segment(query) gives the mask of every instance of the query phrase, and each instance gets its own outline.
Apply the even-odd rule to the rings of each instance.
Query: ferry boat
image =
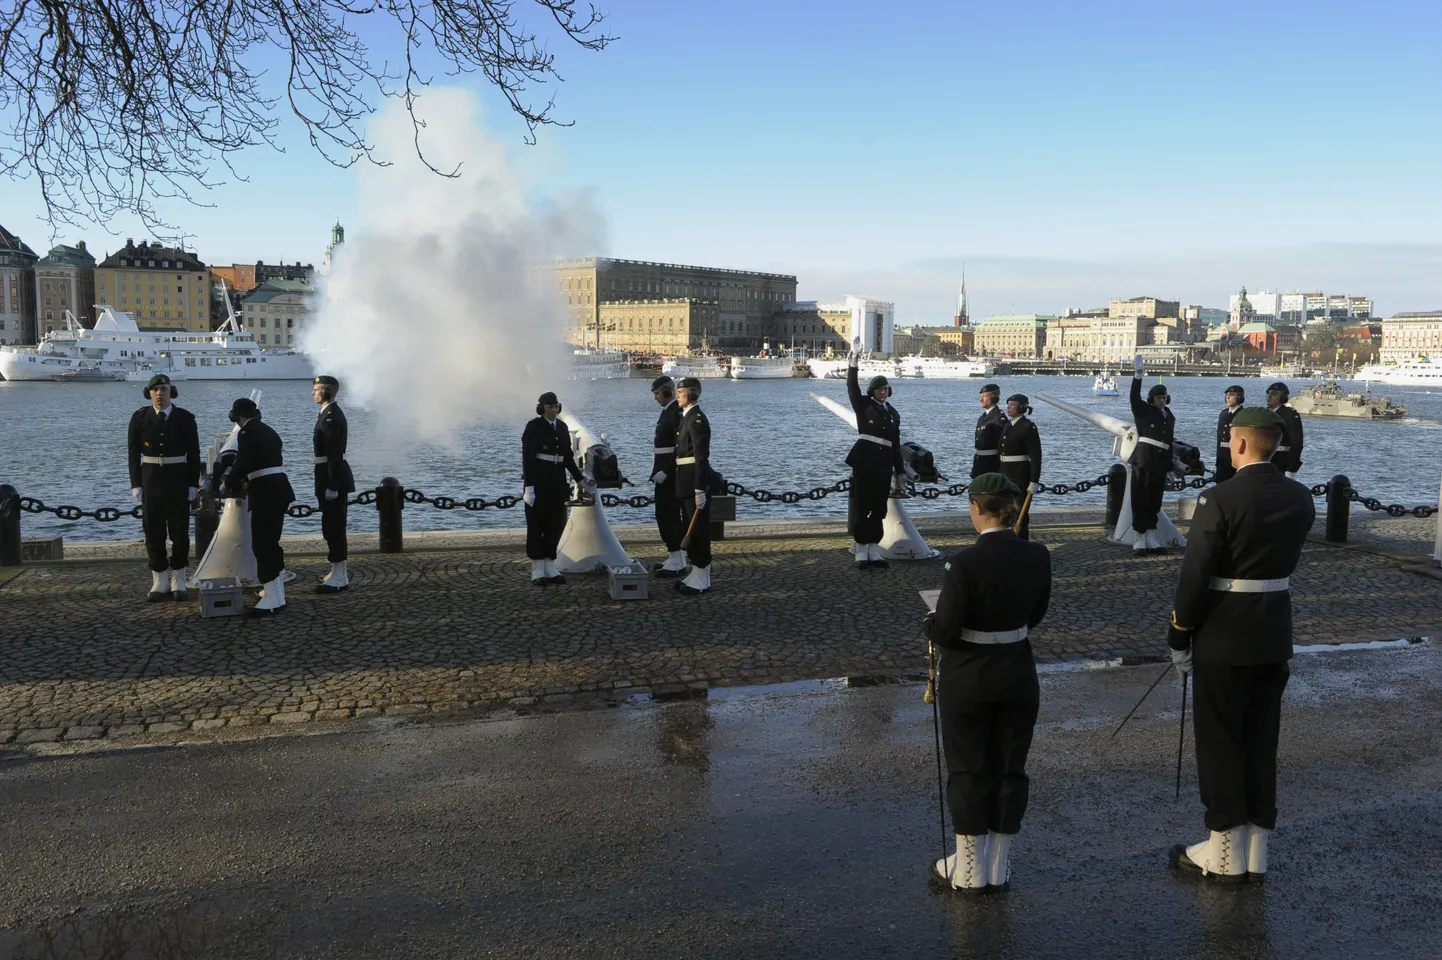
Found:
[[[1358,369],[1353,379],[1399,386],[1442,386],[1442,358],[1418,357],[1396,363],[1380,363],[1368,364]]]
[[[961,379],[993,376],[994,366],[982,360],[958,359],[935,357],[907,356],[896,361],[898,376],[905,378],[944,379]]]
[[[705,379],[727,378],[729,374],[729,365],[723,357],[714,355],[701,355],[688,357],[662,357],[661,374],[678,380],[685,377]]]
[[[36,347],[0,347],[0,376],[7,380],[51,380],[57,374],[92,368],[103,374],[119,374],[126,380],[145,380],[162,372],[174,380],[311,379],[314,374],[306,355],[293,351],[260,348],[252,334],[241,329],[233,313],[217,331],[205,333],[186,331],[141,331],[132,314],[98,303],[95,327],[85,330],[67,310],[65,329],[47,333]]]
[[[631,374],[630,365],[623,352],[617,351],[593,350],[582,348],[573,351],[571,368],[568,376],[569,380],[591,380],[629,378]]]
[[[819,379],[846,379],[848,362],[844,357],[839,359],[813,359],[806,362],[813,377]],[[896,362],[890,359],[862,359],[858,365],[858,378],[864,381],[878,375],[894,378],[899,376]]]
[[[1264,366],[1259,369],[1258,377],[1273,380],[1281,380],[1301,378],[1305,376],[1305,372],[1300,364],[1278,364],[1271,366]]]
[[[1099,374],[1095,379],[1091,389],[1094,396],[1119,396],[1114,377],[1108,374]]]
[[[62,373],[57,373],[50,376],[51,381],[66,383],[89,383],[126,381],[127,377],[125,373],[118,371],[103,371],[93,364],[83,364],[78,367]]]
[[[730,365],[729,376],[733,379],[769,379],[792,378],[795,374],[795,362],[791,356],[785,354],[779,355],[772,354],[768,345],[764,344],[761,353],[755,357],[733,357]]]

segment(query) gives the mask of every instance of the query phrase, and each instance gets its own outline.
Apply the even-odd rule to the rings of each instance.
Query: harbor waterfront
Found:
[[[131,508],[125,447],[127,419],[144,401],[136,384],[125,383],[0,382],[0,480],[49,505]],[[813,379],[707,380],[702,405],[717,429],[712,462],[730,481],[777,492],[827,486],[849,474],[843,460],[856,434],[814,401],[811,392],[844,402],[845,382]],[[1387,503],[1436,505],[1442,453],[1442,390],[1419,387],[1374,389],[1407,409],[1407,417],[1390,422],[1307,418],[1301,479],[1311,486],[1344,472],[1359,492]],[[387,434],[373,413],[351,406],[349,459],[361,490],[389,475],[431,496],[520,496],[520,433],[527,416],[480,422],[459,434],[450,449],[421,446]],[[1037,391],[1130,421],[1125,378],[1117,379],[1121,397],[1094,397],[1091,376],[998,377],[1005,394],[1028,393],[1044,447],[1043,483],[1074,483],[1104,474],[1113,459],[1109,435],[1034,398]],[[614,492],[651,494],[648,474],[656,408],[644,379],[562,381],[554,385],[566,407],[613,444],[623,473],[637,485]],[[942,473],[955,483],[969,479],[979,380],[899,380],[893,400],[902,417],[902,437],[930,448]],[[311,468],[307,461],[315,411],[306,382],[181,382],[178,404],[196,414],[203,442],[230,427],[225,417],[233,400],[259,387],[264,418],[284,439],[292,477],[305,497]],[[1164,378],[1178,419],[1177,438],[1199,447],[1209,471],[1214,467],[1216,418],[1228,378]],[[404,521],[408,530],[464,530],[521,526],[520,510],[445,511],[409,504]],[[62,536],[69,540],[139,540],[138,520],[67,522],[48,514],[25,514],[25,536]],[[845,494],[790,505],[738,502],[738,519],[760,520],[838,517],[846,512]],[[1040,506],[1101,505],[1106,493],[1097,488],[1084,494],[1044,495]],[[956,497],[908,500],[908,511],[918,514],[958,509]],[[444,390],[398,392],[396,404],[435,404]],[[1237,378],[1248,391],[1247,405],[1263,404],[1268,379]],[[375,510],[359,506],[350,512],[353,531],[375,530]],[[650,511],[619,507],[609,510],[615,523],[648,519]],[[319,529],[319,517],[287,520],[287,533]],[[1294,395],[1315,381],[1290,380]],[[1363,385],[1345,380],[1349,392]]]

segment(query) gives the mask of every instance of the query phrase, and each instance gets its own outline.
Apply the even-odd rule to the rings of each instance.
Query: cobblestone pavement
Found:
[[[683,598],[665,581],[652,580],[650,600],[619,603],[609,600],[602,577],[574,576],[562,587],[535,588],[513,546],[353,559],[351,591],[321,598],[308,590],[326,567],[318,558],[297,558],[288,610],[270,620],[200,618],[197,603],[146,604],[149,579],[142,566],[111,561],[32,565],[0,587],[0,745],[393,715],[441,714],[499,706],[530,708],[584,697],[621,698],[643,690],[677,694],[690,687],[922,672],[926,663],[917,591],[939,586],[940,562],[893,563],[889,570],[857,571],[845,549],[844,535],[733,538],[716,545],[715,589],[703,598]],[[1159,656],[1180,557],[1133,558],[1128,550],[1103,542],[1100,529],[1056,526],[1033,530],[1054,552],[1055,582],[1051,611],[1032,641],[1041,661]],[[1310,543],[1294,580],[1297,642],[1308,645],[1442,634],[1442,588],[1403,559]],[[944,549],[965,543],[957,520],[925,523],[933,545]],[[659,556],[653,544],[636,543],[633,555]]]

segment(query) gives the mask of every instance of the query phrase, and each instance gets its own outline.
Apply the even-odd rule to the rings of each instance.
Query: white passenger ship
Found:
[[[813,377],[819,379],[846,379],[848,362],[844,357],[839,359],[812,359],[807,362]],[[878,375],[882,375],[891,378],[899,376],[896,363],[889,359],[862,359],[858,365],[858,378],[864,381]]]
[[[795,362],[787,352],[782,351],[779,355],[771,351],[768,344],[763,344],[763,348],[757,357],[735,357],[731,359],[729,374],[732,379],[773,379],[790,378],[796,375],[794,370]]]
[[[629,378],[631,374],[630,365],[623,352],[617,351],[594,350],[582,348],[573,350],[572,363],[568,376],[569,380],[589,380]]]
[[[212,334],[183,331],[141,331],[130,313],[103,304],[96,306],[98,318],[92,330],[83,328],[67,310],[65,329],[47,333],[37,347],[0,347],[0,376],[7,380],[51,380],[55,375],[83,369],[122,376],[128,380],[146,380],[160,372],[176,380],[312,379],[312,367],[305,355],[294,351],[262,349],[251,334],[240,329],[233,314]]]
[[[720,356],[693,356],[691,357],[663,357],[661,370],[662,374],[678,380],[685,377],[691,377],[699,379],[710,379],[725,378],[729,376],[729,366]]]
[[[1358,369],[1353,379],[1402,386],[1442,386],[1442,359],[1418,357],[1395,363],[1378,363],[1366,365]]]
[[[896,362],[898,376],[905,378],[943,379],[961,379],[992,376],[996,370],[993,365],[984,361],[938,357],[925,357],[914,355],[901,358]]]

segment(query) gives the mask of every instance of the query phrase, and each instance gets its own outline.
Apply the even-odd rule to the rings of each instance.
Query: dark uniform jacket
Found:
[[[975,451],[971,475],[974,478],[988,472],[998,472],[1001,429],[1007,418],[999,404],[984,412],[978,417],[975,433]],[[992,451],[985,454],[981,451]]]
[[[1138,435],[1138,442],[1128,461],[1133,466],[1163,471],[1172,470],[1172,444],[1174,439],[1175,417],[1167,407],[1159,408],[1141,396],[1141,379],[1133,377],[1130,391],[1130,403]],[[1158,442],[1161,446],[1146,442],[1143,438]]]
[[[1284,404],[1273,411],[1284,421],[1284,433],[1278,448],[1270,460],[1280,471],[1297,473],[1302,465],[1301,455],[1303,446],[1303,428],[1300,415],[1289,404]]]
[[[319,413],[313,433],[313,453],[316,460],[324,457],[326,461],[315,463],[315,489],[317,498],[322,498],[328,489],[342,494],[354,492],[356,488],[351,468],[345,458],[348,438],[348,425],[344,414],[336,402],[331,402]]]
[[[288,507],[295,499],[294,492],[286,474],[282,471],[260,476],[254,476],[260,471],[283,466],[283,446],[280,436],[257,417],[246,422],[238,432],[236,453],[230,467],[226,486],[237,492],[243,488],[252,512],[269,507]]]
[[[1176,591],[1169,644],[1179,650],[1191,644],[1195,662],[1234,665],[1252,665],[1284,661],[1292,657],[1292,621],[1289,591],[1263,593],[1225,592],[1211,589],[1212,578],[1271,580],[1290,577],[1296,568],[1306,536],[1314,523],[1315,509],[1310,492],[1303,484],[1283,476],[1270,462],[1245,466],[1230,480],[1199,497]]]
[[[1008,417],[1003,416],[999,439],[999,458],[1023,456],[1027,462],[999,460],[997,470],[1023,488],[1040,480],[1042,461],[1042,451],[1038,432],[1034,423],[1024,416],[1019,417],[1014,424]]]
[[[1037,627],[1047,612],[1051,588],[1051,565],[1049,551],[1041,544],[1020,539],[1009,529],[980,535],[974,545],[952,554],[946,563],[942,589],[935,613],[929,623],[929,639],[942,650],[941,683],[968,699],[995,701],[1022,697],[1029,688],[1035,696],[1035,676],[1029,640],[1003,644],[975,644],[962,639],[963,629],[992,632]]]
[[[665,472],[668,481],[676,478],[675,449],[677,434],[682,418],[682,412],[678,401],[673,400],[661,411],[656,424],[653,445],[653,464],[650,476],[654,476],[659,472]]]
[[[569,426],[558,418],[553,423],[540,415],[527,422],[522,438],[523,484],[535,488],[538,493],[567,491],[567,472],[580,483],[582,475],[574,459]]]
[[[202,472],[197,425],[193,414],[173,404],[164,422],[151,404],[141,408],[132,415],[128,430],[128,454],[130,487],[141,487],[147,496],[184,497],[190,488],[198,487]],[[184,458],[182,462],[167,464],[141,463],[143,457]]]
[[[1235,411],[1224,406],[1218,416],[1217,435],[1216,471],[1220,472],[1230,467],[1230,450],[1228,445],[1230,437],[1230,427],[1234,416],[1243,408],[1239,405]]]
[[[865,437],[880,438],[884,443],[858,438],[845,461],[855,471],[888,475],[903,472],[900,435],[900,415],[888,404],[879,404],[862,392],[858,382],[858,367],[848,366],[847,382],[849,399],[856,416],[858,433]]]
[[[684,412],[675,434],[675,490],[678,497],[685,498],[694,497],[696,490],[709,491],[713,473],[708,463],[711,434],[709,422],[698,404],[694,404]],[[679,462],[688,459],[692,461],[688,463]]]

